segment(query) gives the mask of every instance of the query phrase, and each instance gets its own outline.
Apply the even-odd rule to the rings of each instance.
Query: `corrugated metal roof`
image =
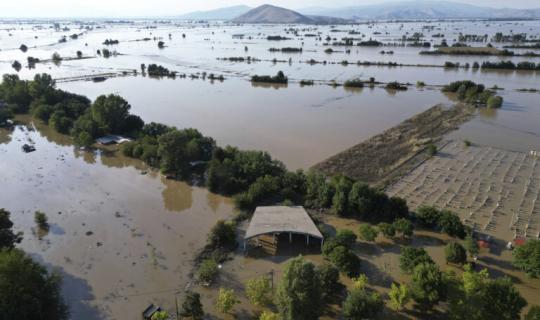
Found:
[[[323,236],[314,223],[304,208],[300,206],[270,206],[266,207],[257,207],[251,220],[245,236],[246,240],[253,237],[265,234],[285,232],[289,232],[305,234],[318,238],[323,239]]]

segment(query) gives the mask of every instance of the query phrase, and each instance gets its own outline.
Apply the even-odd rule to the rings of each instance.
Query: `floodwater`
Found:
[[[16,127],[13,132],[0,131],[0,182],[4,187],[0,196],[1,207],[11,211],[16,230],[25,232],[21,248],[50,267],[60,269],[64,280],[63,289],[64,295],[71,308],[73,319],[137,319],[149,303],[158,303],[173,312],[175,293],[182,292],[192,279],[188,277],[195,253],[204,246],[208,232],[217,220],[230,217],[234,210],[229,199],[210,193],[204,189],[165,179],[139,162],[116,155],[75,151],[67,137],[56,134],[46,127],[29,125]],[[44,235],[39,233],[33,220],[36,209],[45,212],[49,218],[50,230]],[[35,142],[36,151],[28,154],[21,151],[22,144]]]
[[[506,101],[500,110],[478,110],[478,116],[450,135],[454,140],[467,139],[479,145],[518,151],[540,150],[540,93],[522,93],[515,90],[526,88],[540,89],[539,72],[451,70],[431,67],[389,67],[342,65],[342,61],[377,61],[410,64],[442,65],[447,61],[466,63],[507,60],[540,62],[540,58],[516,57],[430,56],[418,55],[423,48],[392,46],[375,48],[333,46],[334,54],[325,53],[324,39],[329,36],[337,41],[349,37],[395,42],[416,32],[425,33],[424,41],[441,42],[432,36],[442,32],[450,45],[460,34],[528,33],[531,38],[540,38],[540,21],[379,23],[353,26],[243,26],[214,23],[200,23],[139,21],[128,23],[62,21],[56,30],[51,22],[0,21],[0,74],[17,72],[10,66],[16,59],[24,66],[18,73],[22,79],[31,79],[36,73],[47,72],[59,81],[57,87],[94,98],[102,94],[115,93],[122,95],[131,103],[133,112],[148,122],[155,121],[182,128],[193,127],[216,139],[219,144],[266,151],[286,164],[289,169],[306,168],[391,127],[439,103],[450,105],[452,101],[432,86],[421,89],[411,87],[405,92],[390,92],[380,87],[352,90],[326,85],[332,81],[342,82],[354,78],[414,83],[421,80],[429,85],[443,85],[453,81],[469,79],[490,87],[497,85]],[[182,291],[188,283],[194,253],[204,245],[208,231],[217,219],[229,217],[234,213],[231,201],[200,188],[165,179],[142,163],[111,152],[82,152],[74,149],[69,138],[52,132],[49,128],[24,118],[30,125],[18,127],[12,132],[0,131],[0,182],[6,187],[0,195],[0,206],[10,210],[17,229],[26,233],[21,247],[50,267],[60,268],[64,276],[64,294],[73,311],[73,319],[134,319],[151,302],[160,304],[173,311],[176,292]],[[225,284],[232,284],[273,268],[279,271],[288,257],[282,256],[275,259],[253,259],[237,260],[225,265]],[[395,275],[398,247],[389,246],[388,254],[360,252],[377,287],[387,288],[388,280],[379,274]],[[140,65],[160,64],[189,77],[173,79],[156,79],[140,75]],[[251,85],[249,77],[256,74],[276,74],[281,69],[291,80],[287,86]],[[79,49],[87,59],[40,63],[33,70],[27,67],[27,56],[48,60],[55,51],[65,58],[74,58]],[[47,235],[36,231],[33,216],[36,210],[47,212],[51,226]],[[107,72],[117,76],[98,83],[87,81],[65,81],[69,77],[98,76]],[[500,262],[495,258],[488,262],[499,275],[505,273],[510,258],[506,256]],[[251,63],[222,61],[217,58],[249,56],[262,60]],[[268,52],[271,47],[303,47],[302,53]],[[524,279],[520,289],[528,299],[537,293],[538,283],[528,289]],[[21,146],[32,140],[38,151],[28,154],[22,153]],[[106,47],[119,54],[107,59],[95,53]],[[203,73],[225,76],[225,82],[204,80]],[[414,245],[431,247],[437,241],[425,236]],[[429,253],[442,262],[442,244]],[[290,41],[267,41],[269,35],[288,36]],[[204,292],[205,306],[213,304],[213,291]],[[303,79],[316,80],[316,85],[301,87],[298,82]],[[326,60],[328,64],[306,65],[308,59]],[[107,39],[119,40],[120,44],[107,47],[101,43]],[[308,254],[309,258],[321,262],[320,255]],[[30,48],[26,53],[18,49],[22,43]],[[158,49],[158,40],[165,41],[165,48]],[[380,54],[381,50],[392,50],[394,54]],[[57,41],[67,35],[66,42]]]

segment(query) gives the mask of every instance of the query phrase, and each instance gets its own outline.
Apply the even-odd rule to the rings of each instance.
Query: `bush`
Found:
[[[444,232],[453,237],[457,237],[463,239],[466,234],[465,227],[458,216],[451,212],[447,210],[440,211],[439,219],[437,223],[438,227]]]
[[[487,107],[490,108],[499,108],[501,107],[503,102],[503,98],[500,96],[490,96],[487,100]]]
[[[532,306],[527,314],[525,315],[524,320],[540,320],[540,306]]]
[[[352,289],[349,293],[342,306],[343,313],[346,319],[369,319],[373,318],[382,311],[384,304],[382,299],[378,293],[374,292],[369,292],[364,289]]]
[[[233,247],[236,245],[236,235],[235,230],[236,226],[234,222],[229,221],[219,220],[214,226],[211,231],[209,235],[209,242],[210,246],[214,248]]]
[[[269,76],[265,75],[263,76],[256,75],[252,76],[251,81],[254,82],[271,83],[282,84],[286,84],[288,83],[288,79],[284,74],[282,71],[279,71],[276,76]]]
[[[241,302],[236,298],[236,295],[233,289],[229,289],[221,288],[219,290],[218,297],[216,303],[216,309],[223,313],[229,313],[235,305]]]
[[[343,229],[338,231],[334,239],[337,243],[350,249],[354,246],[356,242],[357,236],[353,231],[347,229]]]
[[[251,303],[257,306],[263,306],[271,302],[272,299],[271,296],[272,291],[271,286],[269,279],[262,275],[261,277],[250,279],[247,282],[245,288],[246,295]]]
[[[207,284],[211,284],[214,280],[218,274],[219,271],[217,262],[215,260],[211,259],[207,259],[202,261],[198,269],[197,274],[199,281],[200,281]]]
[[[447,263],[461,264],[461,265],[465,263],[467,259],[466,252],[465,248],[461,245],[457,243],[454,242],[448,243],[445,248],[445,255]]]
[[[343,246],[336,246],[328,256],[330,260],[339,270],[347,275],[347,276],[352,277],[358,275],[360,271],[360,266],[361,262],[357,255],[355,254],[349,249]]]
[[[406,247],[402,247],[401,252],[399,259],[399,263],[401,271],[408,274],[411,274],[416,266],[420,264],[435,264],[425,249],[421,248]]]
[[[377,226],[378,230],[386,237],[389,238],[393,238],[395,235],[396,231],[393,225],[388,223],[379,223]]]
[[[427,149],[426,149],[429,156],[432,157],[436,155],[437,153],[437,146],[431,143],[427,146]]]
[[[525,244],[514,249],[513,254],[513,263],[515,267],[527,273],[530,277],[535,278],[540,277],[540,240],[528,240]]]
[[[412,236],[414,231],[414,227],[412,223],[409,219],[404,218],[400,218],[395,220],[392,225],[396,232],[396,233],[400,233],[405,237],[410,237]]]
[[[411,286],[411,292],[413,300],[417,303],[420,310],[424,312],[430,310],[441,301],[446,300],[447,285],[442,273],[436,265],[432,263],[423,263],[416,266],[413,271]]]
[[[48,218],[45,213],[38,211],[36,211],[34,216],[34,220],[40,229],[46,230],[49,228],[48,219]]]
[[[375,241],[376,238],[378,233],[377,230],[370,225],[368,224],[362,224],[359,226],[359,230],[360,238],[363,240],[371,242]]]
[[[200,301],[200,294],[194,292],[188,291],[182,304],[182,307],[180,313],[181,317],[189,317],[194,320],[202,320],[204,316],[203,306]]]
[[[433,227],[437,226],[441,213],[436,208],[428,206],[422,206],[417,209],[415,216],[419,223],[424,226],[427,227],[433,228]]]
[[[358,79],[353,79],[345,81],[344,83],[344,87],[351,88],[363,88],[364,86],[364,85],[363,81],[357,78]]]
[[[331,264],[325,263],[326,264],[319,265],[316,269],[316,271],[320,280],[321,287],[323,298],[329,297],[335,294],[339,288],[340,285],[339,280],[339,270]]]

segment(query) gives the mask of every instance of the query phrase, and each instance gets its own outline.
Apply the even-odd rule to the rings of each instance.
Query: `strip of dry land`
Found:
[[[443,105],[437,105],[417,115],[386,131],[329,158],[315,165],[313,169],[329,176],[343,174],[357,180],[377,186],[384,186],[398,179],[415,168],[429,157],[425,150],[431,143],[436,144],[441,142],[443,136],[452,130],[456,129],[462,124],[472,118],[474,111],[473,107],[462,104],[457,104],[451,107],[447,107]]]

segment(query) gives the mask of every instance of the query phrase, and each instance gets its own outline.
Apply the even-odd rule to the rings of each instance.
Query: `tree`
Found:
[[[0,127],[4,125],[7,121],[13,117],[13,112],[7,108],[0,108]]]
[[[529,240],[523,245],[518,247],[513,250],[513,262],[514,266],[527,273],[530,277],[535,278],[540,277],[540,240]]]
[[[540,306],[534,306],[530,308],[529,312],[525,315],[524,320],[540,320]]]
[[[463,245],[468,253],[471,257],[476,256],[479,252],[479,247],[477,242],[471,234],[469,232],[465,238]]]
[[[67,306],[63,302],[60,288],[61,278],[56,272],[48,273],[46,268],[35,262],[21,250],[15,249],[1,249],[0,254],[0,308],[3,319],[34,320],[38,314],[40,319],[49,320],[67,320],[69,315]]]
[[[205,283],[210,283],[214,280],[217,275],[219,271],[218,266],[215,260],[211,259],[207,259],[202,261],[198,269],[197,274],[199,280]]]
[[[48,230],[49,226],[48,221],[48,219],[45,213],[38,211],[36,211],[34,217],[34,219],[39,228],[43,230]]]
[[[334,213],[340,216],[343,216],[348,214],[349,205],[348,200],[348,196],[354,182],[349,178],[345,176],[338,175],[332,179],[332,183],[334,186],[335,193],[332,199],[332,209]]]
[[[417,219],[423,226],[432,228],[436,226],[438,223],[440,216],[440,212],[436,208],[428,206],[422,206],[417,209],[416,215],[415,215]]]
[[[520,317],[521,311],[527,304],[526,300],[521,296],[519,292],[514,286],[511,279],[507,277],[503,277],[488,281],[481,296],[481,303],[484,307],[483,313],[484,319],[518,320]]]
[[[156,312],[152,315],[151,320],[165,320],[169,319],[169,315],[167,311],[160,311]]]
[[[396,231],[393,225],[388,223],[382,222],[377,225],[378,230],[386,237],[389,238],[393,238],[395,235]]]
[[[332,263],[337,266],[340,271],[351,277],[358,275],[360,270],[360,266],[361,262],[357,255],[355,254],[349,249],[343,246],[338,246],[333,249],[329,255],[329,258]]]
[[[454,242],[450,242],[452,243],[447,244],[445,248],[445,255],[447,263],[463,264],[466,262],[467,258],[466,251],[464,247],[458,243]]]
[[[382,310],[383,306],[383,301],[379,294],[375,293],[376,292],[371,293],[364,289],[352,289],[349,293],[346,299],[343,303],[342,308],[345,319],[354,320],[359,320],[371,318],[375,317]]]
[[[263,306],[267,304],[271,301],[271,295],[272,291],[270,282],[268,278],[264,276],[252,279],[249,279],[246,284],[246,295],[252,304],[259,306]]]
[[[411,284],[410,283],[412,297],[421,311],[426,311],[430,310],[441,301],[445,301],[447,287],[442,273],[436,265],[432,263],[421,263],[414,268]]]
[[[259,320],[280,320],[280,318],[278,314],[268,311],[264,310],[266,311],[263,311],[259,318]]]
[[[357,236],[353,231],[346,229],[342,229],[337,232],[335,238],[334,238],[339,244],[344,246],[348,248],[352,248],[355,244],[356,242]]]
[[[130,105],[125,99],[117,95],[112,94],[108,95],[100,95],[91,106],[91,112],[93,120],[97,122],[98,126],[105,132],[112,133],[121,133],[123,127],[126,119],[129,115]]]
[[[370,225],[368,224],[362,224],[359,226],[359,230],[360,238],[366,241],[373,242],[376,238],[378,233],[377,230]]]
[[[313,264],[307,261],[302,257],[298,257],[291,260],[286,266],[281,280],[278,286],[276,296],[276,305],[283,320],[309,320],[318,318],[321,312],[322,293],[321,290],[320,280]]]
[[[321,287],[323,299],[324,298],[331,296],[336,293],[340,286],[339,279],[339,271],[336,267],[331,264],[326,263],[321,265],[317,266],[316,271],[320,280]]]
[[[405,284],[401,284],[397,285],[394,283],[392,283],[390,293],[389,291],[390,304],[391,308],[397,311],[401,310],[408,302],[410,299],[410,294],[408,286]]]
[[[236,226],[234,222],[222,220],[218,220],[217,222],[211,230],[209,236],[209,243],[212,247],[216,248],[229,247],[233,247],[236,243],[236,234],[235,230]]]
[[[461,221],[458,216],[451,212],[446,210],[440,212],[439,219],[437,224],[440,228],[442,232],[444,232],[453,237],[457,237],[461,239],[465,237],[466,233],[465,231],[465,227]]]
[[[228,313],[231,311],[235,304],[239,303],[239,301],[236,297],[235,292],[233,289],[229,289],[221,288],[219,290],[218,297],[216,303],[216,308],[222,313]]]
[[[401,271],[405,273],[411,274],[416,266],[423,263],[435,264],[425,249],[421,248],[407,247],[402,247],[400,256],[399,261]]]
[[[365,289],[368,284],[368,278],[365,274],[361,274],[357,277],[352,279],[353,284],[353,288],[358,289]]]
[[[16,243],[20,243],[22,240],[22,233],[20,232],[15,234],[12,230],[13,223],[10,219],[10,212],[0,207],[0,250],[5,248],[9,249],[13,248]]]
[[[204,315],[203,307],[200,301],[200,294],[190,291],[188,291],[182,304],[180,315],[183,317],[190,317],[194,320],[203,320]]]
[[[503,98],[500,96],[490,96],[487,100],[487,107],[490,108],[499,108],[502,106],[503,102]]]
[[[412,236],[414,231],[414,227],[412,223],[409,219],[405,218],[400,218],[395,220],[392,224],[396,232],[396,233],[400,233],[405,237],[410,237]]]

